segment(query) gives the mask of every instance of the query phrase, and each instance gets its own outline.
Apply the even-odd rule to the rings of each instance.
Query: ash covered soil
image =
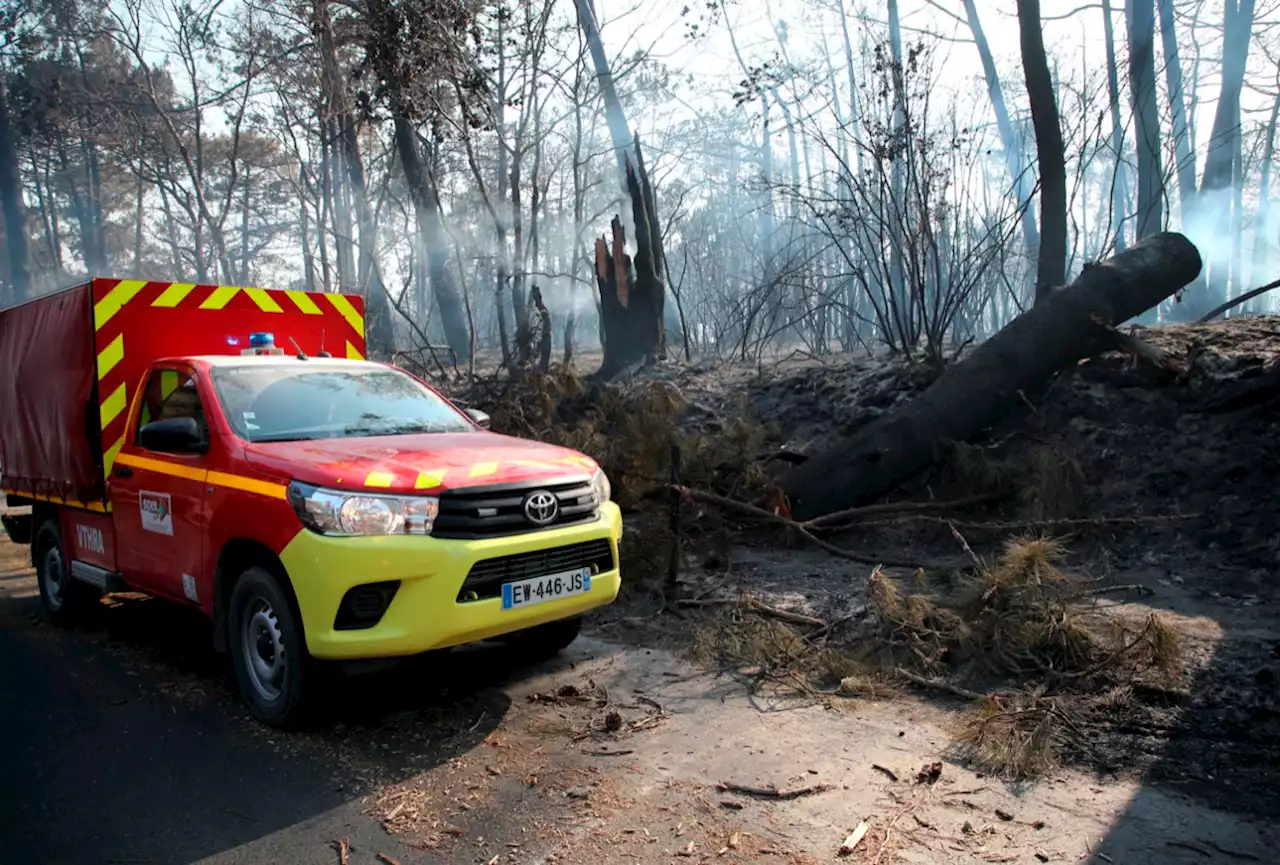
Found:
[[[720,520],[736,521],[715,507],[699,505],[695,518],[714,525],[685,536],[682,597],[727,598],[746,592],[772,606],[839,623],[863,615],[868,582],[875,561],[920,562],[927,572],[952,570],[974,556],[990,563],[1011,536],[1054,536],[1065,546],[1064,571],[1095,586],[1085,616],[1135,620],[1156,611],[1179,634],[1180,674],[1159,681],[1118,671],[1108,684],[1115,708],[1090,714],[1087,743],[1065,744],[1060,757],[1069,765],[1192,793],[1200,801],[1239,812],[1280,816],[1270,785],[1280,765],[1280,506],[1275,445],[1280,429],[1280,395],[1273,366],[1280,362],[1280,317],[1243,317],[1217,323],[1134,330],[1136,336],[1170,354],[1170,370],[1115,352],[1085,361],[1023,398],[1017,410],[977,439],[941,450],[938,464],[883,501],[946,501],[1005,489],[998,502],[950,511],[887,514],[860,519],[847,530],[821,534],[826,541],[867,557],[867,565],[831,557],[788,532],[746,521],[730,531],[738,545],[726,556]],[[739,366],[682,368],[667,377],[693,407],[682,422],[714,432],[742,408],[774,425],[762,450],[810,454],[832,446],[927,387],[935,375],[923,367],[891,359],[839,356]],[[624,614],[605,627],[607,633],[651,640],[654,620]],[[759,684],[760,666],[720,658],[722,669]],[[976,690],[1017,685],[1017,676],[987,681]],[[670,629],[675,642],[688,644],[689,624]],[[912,569],[885,569],[909,584]],[[785,460],[768,463],[774,477],[787,470]],[[845,643],[866,639],[854,628]]]

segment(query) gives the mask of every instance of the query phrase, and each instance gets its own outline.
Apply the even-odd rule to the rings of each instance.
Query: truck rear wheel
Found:
[[[505,638],[505,642],[524,657],[537,661],[549,659],[567,647],[576,640],[580,633],[583,621],[582,616],[578,616],[550,622],[510,634]]]
[[[300,621],[289,598],[272,574],[262,568],[254,567],[245,571],[235,583],[228,606],[228,644],[239,692],[255,718],[273,727],[296,727],[306,719],[310,693],[312,661],[307,654]]]
[[[70,561],[66,556],[57,519],[48,519],[40,527],[35,537],[34,557],[41,601],[51,620],[58,624],[67,624],[93,606],[100,596],[94,587],[73,578],[70,569]]]

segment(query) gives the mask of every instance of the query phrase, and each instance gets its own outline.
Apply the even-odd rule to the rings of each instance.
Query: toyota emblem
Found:
[[[545,490],[535,490],[527,495],[524,500],[523,509],[526,520],[536,526],[545,526],[554,522],[559,513],[559,502],[555,495]]]

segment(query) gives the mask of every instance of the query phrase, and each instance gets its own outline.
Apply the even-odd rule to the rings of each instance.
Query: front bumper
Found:
[[[303,529],[280,554],[296,595],[311,656],[324,659],[358,659],[402,656],[479,641],[580,614],[613,602],[619,590],[618,547],[623,524],[617,504],[606,502],[595,522],[515,536],[474,540],[439,539],[425,536],[327,537]],[[482,560],[546,549],[606,538],[613,550],[614,570],[592,576],[590,592],[504,612],[499,598],[458,603],[457,596],[474,563]],[[357,630],[336,630],[334,625],[340,602],[350,588],[379,581],[401,581],[396,594],[377,625]]]

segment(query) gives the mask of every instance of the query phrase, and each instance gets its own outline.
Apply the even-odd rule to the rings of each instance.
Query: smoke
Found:
[[[1204,263],[1204,269],[1213,283],[1226,288],[1229,272],[1232,296],[1243,293],[1253,287],[1280,278],[1280,202],[1261,200],[1251,214],[1246,199],[1243,224],[1238,238],[1235,230],[1233,209],[1238,193],[1234,188],[1207,191],[1197,196],[1193,207],[1183,216],[1181,230],[1197,247]]]

